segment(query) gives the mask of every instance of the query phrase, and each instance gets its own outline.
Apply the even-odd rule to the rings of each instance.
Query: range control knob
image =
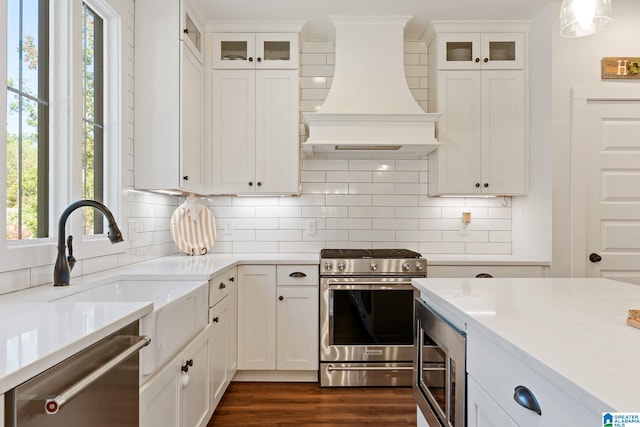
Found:
[[[424,267],[422,263],[420,262],[416,262],[415,266],[416,270],[421,271],[425,268]]]
[[[410,266],[409,263],[406,262],[402,264],[402,270],[404,271],[408,271],[410,270]]]
[[[337,267],[339,271],[344,271],[346,267],[345,263],[342,262],[338,262]]]
[[[325,270],[332,270],[333,268],[333,264],[329,262],[326,262],[324,265]]]
[[[373,271],[376,271],[378,267],[376,263],[374,262],[373,261],[370,265],[370,269]]]

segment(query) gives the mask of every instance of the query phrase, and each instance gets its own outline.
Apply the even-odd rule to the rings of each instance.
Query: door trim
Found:
[[[584,153],[584,141],[588,140],[588,127],[579,125],[588,121],[588,103],[594,101],[640,101],[640,88],[637,84],[623,83],[619,84],[606,84],[590,86],[578,85],[573,87],[571,91],[571,111],[570,134],[571,164],[571,183],[570,187],[571,207],[570,217],[571,221],[571,277],[587,277],[587,246],[586,242],[587,200],[587,159]]]

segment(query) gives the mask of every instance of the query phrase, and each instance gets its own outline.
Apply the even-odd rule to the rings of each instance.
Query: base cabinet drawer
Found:
[[[505,265],[428,265],[427,272],[427,277],[432,278],[467,278],[484,277],[507,278],[527,278],[544,277],[548,276],[548,267],[541,265],[517,265],[519,266]]]
[[[467,377],[467,427],[490,427],[494,426],[507,427],[517,427],[517,425],[506,413],[480,386],[469,374]]]
[[[588,407],[573,397],[570,391],[561,388],[547,379],[544,372],[535,370],[527,364],[525,360],[511,353],[476,330],[470,328],[467,337],[467,363],[468,379],[477,383],[481,390],[520,427],[548,427],[601,425],[602,412],[610,409],[605,407],[597,408]],[[532,395],[540,408],[539,414],[534,410],[535,404],[529,403],[528,408],[526,402],[533,402]],[[488,415],[484,412],[494,412],[480,410],[479,420]],[[520,403],[515,400],[516,388],[521,396]],[[473,406],[468,406],[469,420],[473,415]],[[504,424],[489,423],[484,425],[500,426]],[[548,375],[558,375],[549,369]]]

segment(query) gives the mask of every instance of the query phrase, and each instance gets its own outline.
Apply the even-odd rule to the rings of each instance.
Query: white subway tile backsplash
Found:
[[[348,213],[348,207],[340,206],[307,206],[302,208],[302,216],[306,218],[320,217],[327,218],[331,217],[333,218],[346,217]]]
[[[394,207],[372,207],[354,206],[350,206],[349,209],[349,217],[356,218],[392,218],[394,215]]]
[[[395,170],[397,160],[360,160],[354,159],[348,161],[348,169],[354,171],[391,171]]]
[[[351,194],[389,194],[394,194],[395,187],[393,183],[380,182],[378,183],[354,183],[348,184],[348,193]]]
[[[334,75],[334,65],[302,65],[300,68],[300,75],[304,77],[317,76],[321,76],[326,77]],[[420,66],[413,66],[416,67],[422,67]]]
[[[488,231],[467,230],[466,232],[452,231],[442,231],[442,241],[451,242],[488,242]]]
[[[396,238],[396,232],[392,230],[349,230],[349,239],[352,241],[374,241],[395,242]]]
[[[301,182],[303,183],[320,182],[325,182],[326,180],[326,172],[324,171],[301,171]]]
[[[327,88],[327,77],[300,77],[300,85],[301,89],[322,89]]]
[[[255,208],[256,216],[259,217],[300,217],[301,213],[302,207],[298,206],[256,206]]]
[[[302,89],[302,96],[303,96],[305,100],[319,100],[324,101],[328,95],[329,89],[315,88],[311,88],[307,89]]]
[[[302,236],[302,230],[279,230],[256,230],[255,241],[276,241],[280,242],[285,241],[300,241]]]
[[[374,171],[373,174],[373,182],[394,182],[413,183],[419,181],[419,173],[416,171]]]
[[[349,160],[335,159],[303,159],[302,164],[302,169],[305,170],[333,171],[343,171],[350,170],[349,164]]]
[[[302,41],[302,51],[306,53],[329,53],[335,51],[333,43],[326,41]]]
[[[411,231],[400,230],[396,232],[396,240],[400,241],[415,242],[439,242],[443,241],[441,231],[431,231],[427,230],[415,231],[413,230]]]
[[[397,219],[377,218],[372,221],[372,228],[378,230],[382,229],[387,230],[412,230],[417,231],[419,227],[419,219]]]
[[[493,242],[507,243],[511,242],[512,236],[511,230],[498,231],[494,231],[493,230],[489,231],[489,242],[495,243]]]
[[[305,65],[327,65],[326,57],[326,53],[301,53],[300,56],[300,64]]]
[[[372,172],[368,171],[327,171],[326,176],[326,182],[338,182],[336,183],[343,182],[353,183],[356,182],[372,182]]]
[[[310,194],[348,194],[350,191],[349,184],[345,183],[302,183],[302,189],[303,193]]]
[[[395,218],[442,218],[442,208],[438,207],[403,207],[403,208],[395,210]]]
[[[328,206],[372,206],[372,195],[326,195],[326,202]]]
[[[506,243],[466,243],[466,253],[481,254],[511,254],[511,243]]]
[[[239,253],[279,253],[279,245],[277,241],[269,242],[254,242],[233,242],[233,248],[232,252]]]
[[[428,265],[429,256],[428,254],[466,254],[466,248],[464,243],[440,242],[425,242],[420,244],[419,252],[426,256]],[[427,268],[427,277],[429,273],[429,268]]]
[[[326,228],[329,229],[343,230],[358,229],[368,230],[372,229],[372,219],[364,218],[326,218]]]
[[[18,270],[2,272],[0,274],[0,293],[3,294],[15,291],[26,289],[30,286],[31,282],[31,274],[30,269],[21,269],[23,270]],[[49,280],[52,281],[52,278]]]
[[[410,206],[414,207],[419,205],[418,204],[419,199],[417,195],[372,195],[372,206],[394,206],[400,208]]]

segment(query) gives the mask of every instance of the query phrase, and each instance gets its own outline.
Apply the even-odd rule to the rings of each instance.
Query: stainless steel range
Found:
[[[426,277],[426,261],[419,253],[401,249],[323,249],[321,253],[320,276],[320,386],[412,386],[413,357],[415,349],[414,300],[420,294],[411,284],[411,278]]]

